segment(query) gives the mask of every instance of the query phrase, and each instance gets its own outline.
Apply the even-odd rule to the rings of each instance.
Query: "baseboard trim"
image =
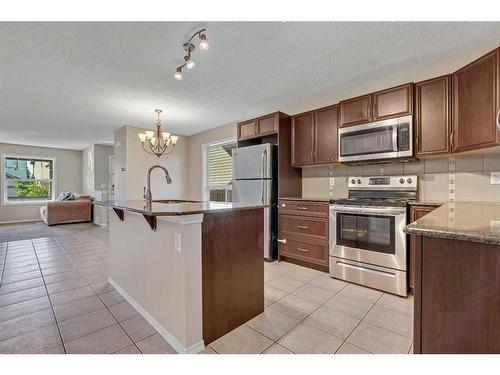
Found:
[[[126,292],[110,277],[108,281],[125,299],[129,303],[140,313],[147,322],[153,326],[156,330],[178,353],[185,354],[195,354],[201,352],[205,347],[203,340],[187,348],[185,347],[171,334],[155,319],[137,302]]]
[[[27,223],[31,223],[42,222],[42,220],[38,219],[27,219],[29,220],[24,220],[6,221],[0,221],[0,225],[7,224],[14,224]]]

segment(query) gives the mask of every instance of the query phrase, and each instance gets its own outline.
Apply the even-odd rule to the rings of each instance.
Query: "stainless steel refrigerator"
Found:
[[[258,145],[236,148],[232,150],[233,169],[233,181],[232,192],[233,202],[252,204],[265,204],[269,206],[264,209],[264,258],[269,261],[276,258],[277,252],[277,146],[269,144],[260,144]]]

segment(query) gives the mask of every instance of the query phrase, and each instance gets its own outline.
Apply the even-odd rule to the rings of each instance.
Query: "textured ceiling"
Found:
[[[366,82],[375,80],[381,84],[394,80],[394,72],[416,73],[422,67],[472,51],[497,46],[500,39],[500,23],[307,23],[211,22],[203,24],[173,22],[151,23],[7,23],[0,23],[0,142],[15,143],[81,149],[92,143],[112,143],[114,130],[124,125],[151,127],[155,119],[154,108],[161,107],[164,111],[163,122],[171,132],[187,135],[276,110],[292,113],[331,103],[326,100],[344,98],[347,94],[362,93]],[[210,47],[207,51],[195,50],[193,57],[197,67],[185,72],[183,81],[175,81],[173,74],[183,55],[181,44],[199,26],[205,26]]]

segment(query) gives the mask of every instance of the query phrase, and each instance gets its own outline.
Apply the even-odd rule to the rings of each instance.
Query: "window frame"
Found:
[[[52,201],[56,200],[57,188],[57,158],[53,156],[25,155],[19,154],[1,154],[0,174],[1,190],[1,206],[19,206],[40,205]],[[47,160],[52,161],[52,179],[45,180],[41,180],[33,179],[33,181],[51,181],[52,187],[52,193],[50,199],[42,200],[17,201],[13,202],[8,201],[7,194],[7,181],[5,167],[5,161],[9,158],[31,159],[38,160]]]
[[[236,137],[232,137],[210,142],[201,145],[202,160],[202,164],[203,168],[202,172],[201,196],[203,201],[210,201],[210,189],[232,189],[232,185],[209,185],[208,181],[209,179],[209,164],[208,151],[210,147],[232,143],[237,143]]]

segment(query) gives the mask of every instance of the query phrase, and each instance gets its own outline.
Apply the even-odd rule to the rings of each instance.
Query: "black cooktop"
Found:
[[[347,205],[358,206],[369,206],[390,207],[404,207],[408,205],[408,200],[399,198],[399,199],[363,198],[349,198],[343,199],[333,200],[333,204]]]

